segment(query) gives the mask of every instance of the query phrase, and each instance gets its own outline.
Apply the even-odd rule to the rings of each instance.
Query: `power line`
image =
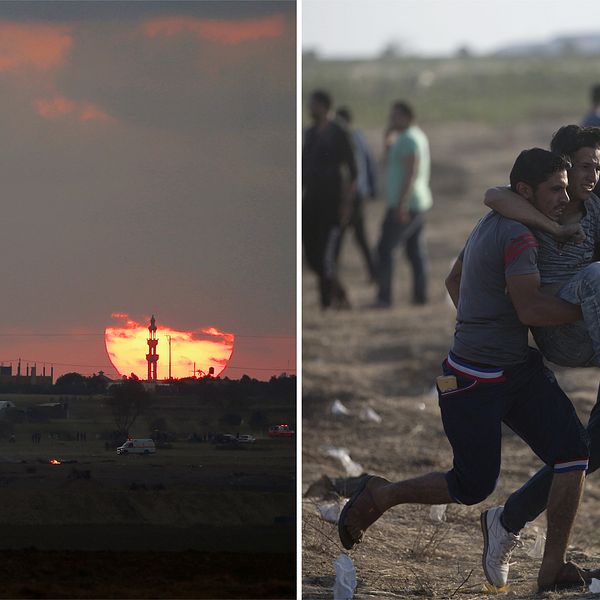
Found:
[[[100,333],[96,332],[78,333],[53,332],[51,333],[16,333],[0,332],[0,337],[86,337],[88,336],[93,337],[95,336],[102,337],[106,336],[104,332]],[[289,339],[291,340],[296,339],[296,336],[264,335],[251,335],[237,334],[233,333],[234,338],[246,338],[269,339]]]

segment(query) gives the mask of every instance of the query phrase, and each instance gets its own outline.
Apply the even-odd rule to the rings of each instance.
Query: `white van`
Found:
[[[152,454],[156,452],[154,440],[150,439],[128,439],[125,443],[118,447],[116,451],[118,455],[129,454]]]

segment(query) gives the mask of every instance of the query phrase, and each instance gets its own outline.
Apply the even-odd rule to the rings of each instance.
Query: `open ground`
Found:
[[[428,217],[427,240],[431,264],[429,305],[421,307],[410,306],[410,272],[400,251],[397,257],[395,280],[396,303],[389,311],[363,308],[374,300],[374,289],[367,281],[366,271],[349,232],[345,238],[341,261],[341,276],[348,288],[353,310],[322,312],[318,305],[315,277],[303,269],[303,459],[302,464],[303,492],[322,477],[339,478],[349,475],[341,461],[326,454],[329,447],[344,448],[363,471],[397,480],[451,467],[451,452],[440,421],[434,382],[453,336],[455,312],[444,289],[444,279],[474,224],[486,211],[482,201],[485,188],[504,184],[517,153],[523,148],[548,145],[552,133],[563,124],[578,122],[581,116],[564,102],[560,111],[553,97],[551,114],[546,114],[544,100],[540,95],[538,115],[498,124],[494,121],[433,119],[423,124],[432,148],[432,183],[435,205]],[[539,460],[520,439],[506,429],[503,441],[502,473],[494,494],[479,506],[449,505],[443,523],[431,518],[429,506],[406,505],[392,509],[367,531],[364,541],[349,553],[356,568],[358,583],[354,598],[480,598],[485,579],[481,565],[482,538],[479,526],[480,511],[500,503],[541,466]],[[318,495],[303,498],[302,545],[302,587],[305,600],[330,598],[334,580],[334,561],[343,551],[335,525],[321,519],[319,508],[325,501]],[[589,478],[571,541],[569,556],[584,566],[600,566],[600,479],[596,473]],[[535,582],[540,560],[531,556],[537,537],[535,526],[545,527],[545,514],[523,532],[524,547],[515,550],[508,598],[535,598]],[[585,423],[595,399],[600,373],[597,369],[556,369],[555,373]],[[382,201],[366,203],[366,219],[372,246],[376,242],[384,209]],[[314,87],[327,87],[327,79],[316,70],[305,72],[305,92]],[[381,128],[365,128],[373,150],[380,151],[385,112],[380,114]],[[352,90],[332,87],[337,102],[352,105]],[[372,408],[382,419],[380,423],[359,418],[364,408]],[[333,414],[330,407],[337,398],[348,410],[348,415]],[[585,590],[562,593],[563,597],[586,597]],[[390,101],[409,88],[398,85]],[[357,93],[363,101],[367,82]],[[324,64],[323,69],[341,65]],[[336,83],[345,78],[338,73]]]
[[[190,432],[215,431],[220,413],[214,406],[207,407],[196,398],[161,397],[153,404],[152,413],[140,418],[131,433],[138,437],[148,437],[153,419],[162,418],[173,440],[154,454],[117,456],[113,445],[106,446],[105,433],[115,428],[100,396],[68,397],[70,417],[37,423],[14,423],[15,441],[0,440],[0,485],[3,509],[0,519],[0,566],[2,581],[0,598],[288,598],[294,596],[295,566],[295,439],[269,439],[266,432],[254,430],[257,442],[235,449],[221,449],[207,442],[192,442],[185,439]],[[285,420],[294,414],[294,398],[280,398],[262,406],[269,419]],[[5,395],[19,407],[44,402],[44,397]],[[31,434],[40,431],[41,443],[32,443]],[[248,399],[248,408],[239,411],[245,419],[254,401]],[[251,433],[242,419],[240,433]],[[76,434],[86,431],[85,442]],[[55,457],[61,464],[48,464]]]

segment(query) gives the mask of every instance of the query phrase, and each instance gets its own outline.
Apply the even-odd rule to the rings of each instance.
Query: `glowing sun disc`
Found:
[[[158,341],[156,352],[159,357],[157,365],[157,379],[167,379],[169,375],[169,337],[171,344],[171,377],[178,378],[207,375],[212,367],[214,376],[219,375],[226,367],[233,353],[234,335],[220,331],[213,327],[187,331],[178,331],[157,320],[156,337]],[[113,318],[119,321],[119,326],[106,327],[104,336],[107,353],[110,361],[121,376],[129,376],[132,372],[141,379],[147,379],[147,362],[149,329],[150,318],[144,319],[145,323],[139,323],[123,313],[113,313]],[[194,374],[194,363],[196,370]]]

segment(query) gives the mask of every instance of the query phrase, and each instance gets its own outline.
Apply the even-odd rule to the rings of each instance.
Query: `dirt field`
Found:
[[[158,450],[156,455],[117,456],[114,451],[105,451],[103,442],[61,442],[45,439],[36,446],[27,441],[0,444],[0,489],[3,509],[0,518],[0,558],[2,583],[0,598],[289,598],[294,596],[295,482],[295,441],[262,439],[246,449],[222,451],[207,443],[175,442],[171,450]],[[65,462],[50,466],[48,459],[57,457]]]
[[[455,312],[445,293],[443,280],[472,227],[485,210],[481,202],[486,187],[505,183],[518,150],[538,145],[546,148],[552,133],[562,124],[578,121],[577,115],[565,115],[562,121],[543,121],[519,128],[494,129],[484,125],[444,125],[428,131],[432,148],[434,207],[429,216],[427,236],[431,265],[430,303],[422,308],[409,305],[409,274],[405,259],[398,255],[395,279],[396,306],[386,312],[363,308],[374,300],[374,290],[367,282],[366,273],[353,241],[347,236],[342,254],[342,280],[347,284],[353,310],[322,313],[318,306],[315,276],[303,270],[303,491],[324,475],[341,478],[348,475],[341,461],[326,455],[326,447],[345,448],[364,471],[397,480],[451,467],[451,451],[442,430],[433,383],[452,338]],[[409,505],[392,509],[366,533],[365,540],[350,555],[356,567],[358,583],[354,598],[476,598],[482,596],[480,510],[499,504],[541,466],[539,461],[519,438],[507,432],[504,438],[502,474],[495,493],[478,507],[448,506],[444,523],[431,520],[429,507]],[[320,497],[303,498],[303,556],[302,579],[304,599],[330,598],[334,579],[334,559],[344,551],[338,539],[336,526],[319,518]],[[572,538],[571,557],[585,566],[600,566],[600,480],[597,475],[590,477]],[[538,559],[529,556],[537,536],[531,524],[523,533],[524,547],[516,550],[510,578],[512,585],[508,598],[534,598]],[[593,404],[600,373],[596,370],[555,369],[558,379],[575,404],[584,423]],[[371,243],[376,243],[384,202],[368,203],[366,210]],[[380,423],[360,420],[360,412],[369,406],[383,418]],[[332,415],[331,406],[337,398],[348,409],[349,415]],[[368,131],[373,148],[379,148],[381,132]],[[586,597],[580,591],[564,593],[563,597]],[[545,528],[545,515],[537,520]]]

